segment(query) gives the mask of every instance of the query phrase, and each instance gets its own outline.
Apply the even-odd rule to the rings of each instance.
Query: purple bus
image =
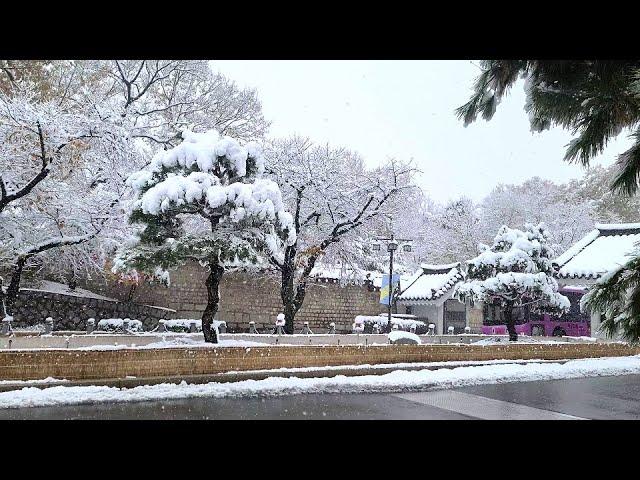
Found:
[[[516,320],[516,331],[519,335],[542,336],[590,336],[590,315],[580,312],[580,298],[586,293],[584,288],[567,286],[558,290],[569,299],[571,304],[570,311],[559,317],[550,315],[531,312],[527,306],[513,310]],[[507,334],[500,307],[489,305],[484,305],[482,334]]]

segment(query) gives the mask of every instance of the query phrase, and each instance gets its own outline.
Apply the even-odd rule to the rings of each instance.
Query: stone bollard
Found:
[[[453,326],[449,326],[447,332],[449,333],[447,334],[453,335],[454,333],[454,328]]]
[[[44,325],[44,329],[43,334],[45,335],[49,335],[52,333],[53,329],[53,318],[48,316],[45,320]]]
[[[378,334],[380,334],[381,330],[381,329],[380,325],[376,323],[373,327],[373,333]]]
[[[314,333],[310,330],[309,326],[309,322],[304,322],[303,324],[303,328],[301,332],[301,334],[306,334],[308,335]]]
[[[189,325],[189,333],[197,333],[197,325],[195,321],[191,321]]]
[[[326,333],[331,334],[336,334],[335,322],[331,322],[329,325],[329,331]]]
[[[129,318],[125,318],[124,317],[122,326],[123,332],[126,334],[131,332],[129,330],[130,326],[130,320]]]
[[[158,332],[167,332],[168,330],[166,326],[166,320],[162,319],[158,321],[157,333]]]
[[[7,336],[12,335],[13,331],[11,325],[13,318],[12,316],[6,316],[2,321],[2,327],[0,331],[0,335]]]
[[[429,328],[428,335],[435,335],[435,325],[436,324],[430,323],[428,327]]]
[[[226,323],[227,322],[222,322],[219,324],[218,331],[221,335],[222,334],[226,333],[227,328]]]
[[[86,333],[89,334],[93,333],[95,329],[95,319],[93,318],[88,318],[86,322]]]
[[[399,328],[398,324],[393,324],[392,329],[393,330],[399,330]]]
[[[465,334],[470,334],[471,329],[470,328],[469,326],[466,326],[464,330],[465,332]]]
[[[282,314],[278,314],[276,322],[276,334],[280,335],[284,335],[284,330],[283,328],[285,324],[285,315],[281,313]]]
[[[415,324],[411,324],[410,327],[410,332],[415,334],[416,332],[416,326]]]
[[[249,334],[257,334],[259,333],[256,328],[255,325],[255,321],[250,321],[249,324]]]

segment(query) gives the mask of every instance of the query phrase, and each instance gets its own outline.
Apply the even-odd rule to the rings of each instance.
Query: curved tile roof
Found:
[[[607,272],[627,262],[640,240],[640,224],[636,223],[626,224],[595,224],[596,228],[571,247],[553,262],[556,269],[556,276],[560,278],[570,278],[597,279]]]
[[[408,283],[407,288],[403,290],[399,297],[399,301],[423,301],[427,303],[433,302],[445,294],[465,277],[460,268],[460,262],[451,264],[443,265],[435,265],[423,264],[421,270],[415,273]]]

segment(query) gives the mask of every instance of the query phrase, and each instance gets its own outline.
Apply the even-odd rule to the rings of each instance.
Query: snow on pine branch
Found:
[[[265,168],[260,147],[252,142],[243,147],[230,137],[222,137],[214,130],[203,133],[183,132],[184,142],[170,150],[161,152],[156,155],[147,169],[132,174],[126,182],[140,195],[134,206],[146,214],[158,215],[172,208],[190,205],[202,206],[204,215],[219,215],[236,224],[251,216],[263,221],[275,221],[282,231],[288,231],[287,242],[291,245],[295,240],[295,230],[292,217],[285,209],[280,190],[276,183],[268,179],[258,178]],[[254,182],[234,181],[246,177]]]
[[[249,142],[243,147],[235,140],[229,137],[222,137],[215,129],[202,133],[196,133],[186,130],[182,134],[183,142],[171,150],[160,152],[155,156],[151,163],[151,170],[157,172],[164,168],[169,169],[177,167],[191,168],[196,164],[201,172],[208,172],[213,170],[215,166],[219,166],[220,159],[224,158],[228,160],[234,175],[241,177],[247,176],[247,160],[250,159],[255,163],[258,176],[264,172],[264,162],[261,149],[257,143]]]
[[[193,259],[205,265],[217,264],[229,268],[245,267],[266,261],[271,255],[281,256],[283,248],[296,242],[296,232],[293,218],[286,210],[279,187],[273,180],[261,178],[264,166],[260,147],[254,143],[241,144],[235,140],[211,130],[203,133],[183,131],[184,142],[170,150],[159,152],[143,170],[133,173],[126,182],[137,194],[131,209],[131,221],[141,226],[136,243],[123,248],[116,259],[115,270],[122,271],[139,268],[158,277],[157,266],[164,270]]]

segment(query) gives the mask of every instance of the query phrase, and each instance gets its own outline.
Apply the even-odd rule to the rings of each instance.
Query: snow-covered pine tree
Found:
[[[242,146],[230,137],[221,137],[214,129],[204,133],[182,132],[183,142],[170,150],[159,152],[148,167],[131,175],[127,181],[137,194],[128,221],[144,226],[136,239],[119,253],[114,264],[114,271],[140,270],[168,280],[168,268],[178,266],[194,259],[210,270],[206,283],[208,298],[207,305],[202,317],[203,333],[207,342],[217,343],[216,331],[211,326],[219,304],[219,282],[226,269],[261,263],[265,257],[282,256],[282,247],[293,244],[296,238],[292,216],[285,210],[280,190],[275,182],[260,177],[264,169],[262,153],[258,145],[252,142]]]
[[[476,257],[468,262],[468,268],[466,280],[458,285],[454,294],[461,301],[469,300],[501,307],[509,335],[510,341],[518,341],[515,326],[514,309],[528,305],[532,311],[561,314],[569,310],[570,302],[566,297],[558,293],[558,284],[552,276],[552,262],[553,252],[548,245],[548,234],[543,225],[525,224],[524,231],[503,226],[499,230],[491,246],[481,246],[482,252]]]

